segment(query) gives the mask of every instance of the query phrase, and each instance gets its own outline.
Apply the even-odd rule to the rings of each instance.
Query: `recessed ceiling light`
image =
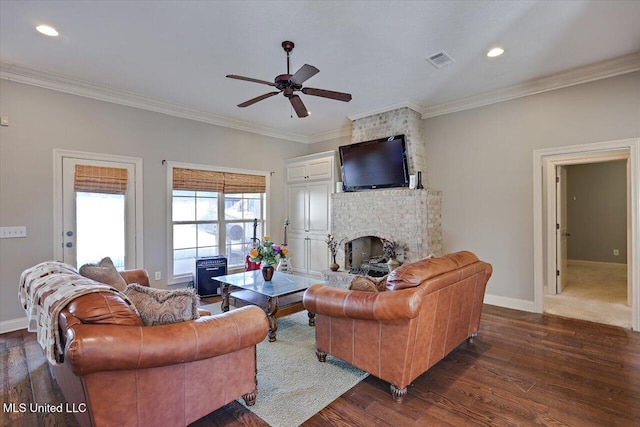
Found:
[[[493,48],[487,52],[487,56],[491,58],[497,57],[503,54],[505,50],[499,47],[495,47]]]
[[[40,25],[36,27],[37,31],[43,34],[51,37],[55,37],[59,35],[58,31],[54,28],[50,26],[46,25]]]

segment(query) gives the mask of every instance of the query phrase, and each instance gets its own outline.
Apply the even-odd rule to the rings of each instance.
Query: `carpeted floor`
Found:
[[[627,304],[627,265],[588,264],[574,263],[570,262],[567,269],[567,285],[561,294],[555,295],[544,295],[544,313],[585,320],[627,328],[631,329],[631,308]]]
[[[329,355],[325,364],[318,361],[315,354],[315,328],[309,326],[307,312],[304,311],[278,319],[277,341],[269,343],[267,338],[257,346],[258,394],[255,405],[248,408],[271,426],[280,426],[287,427],[299,425],[365,378],[368,374]],[[220,312],[220,303],[215,303],[202,306],[214,314]],[[244,400],[237,400],[244,405]]]

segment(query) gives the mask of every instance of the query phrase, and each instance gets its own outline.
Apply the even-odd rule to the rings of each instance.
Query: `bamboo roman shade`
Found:
[[[74,189],[77,192],[106,193],[107,194],[118,194],[122,195],[126,194],[128,177],[127,173],[127,169],[120,168],[104,167],[78,164],[75,166]]]
[[[266,180],[264,176],[232,173],[224,173],[224,193],[264,193],[266,190]]]
[[[224,188],[224,177],[223,173],[215,171],[202,170],[178,168],[173,168],[173,190],[194,191],[222,192]]]
[[[231,173],[227,173],[205,170],[178,168],[173,168],[173,190],[196,191],[202,191],[228,193],[264,193],[266,190],[266,180],[264,176],[258,175]]]

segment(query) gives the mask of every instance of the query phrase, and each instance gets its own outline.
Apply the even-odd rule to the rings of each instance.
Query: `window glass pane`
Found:
[[[218,193],[214,192],[211,192],[199,191],[197,192],[196,193],[197,197],[205,197],[214,198],[218,197]]]
[[[245,236],[245,223],[226,223],[226,237],[227,243],[243,243]],[[249,228],[252,230],[252,224]],[[252,231],[249,232],[252,233]]]
[[[125,263],[125,195],[111,194],[76,192],[76,213],[77,233],[76,240],[77,262],[78,267],[87,263],[97,263],[103,258],[109,256],[118,270],[124,269]]]
[[[230,195],[225,195],[225,219],[230,220],[243,219],[242,212],[243,214],[243,207],[242,198],[230,197]]]
[[[197,197],[197,221],[205,221],[218,220],[218,198],[205,198]]]
[[[196,232],[197,230],[195,224],[175,224],[173,227],[173,249],[194,248],[197,246],[197,236]]]
[[[212,246],[216,246],[218,243],[218,224],[198,224],[197,227],[197,247]]]
[[[173,221],[193,221],[196,219],[195,212],[195,198],[191,197],[173,197],[172,212]]]
[[[176,275],[189,274],[193,274],[195,269],[196,249],[184,249],[182,250],[174,250],[174,269],[173,274]]]
[[[217,246],[213,246],[211,247],[200,247],[197,252],[198,254],[198,258],[203,257],[208,257],[212,256],[219,255],[219,251]]]
[[[262,219],[262,204],[260,199],[246,199],[244,206],[244,219],[252,219],[256,218],[258,219]]]
[[[262,197],[263,193],[244,193],[243,196],[244,198],[249,199],[259,199]]]
[[[174,190],[173,190],[173,196],[187,196],[194,197],[195,195],[195,191]]]
[[[234,244],[230,245],[227,245],[227,251],[226,255],[228,262],[228,266],[236,266],[244,264],[246,254],[244,250],[244,245],[240,244]]]

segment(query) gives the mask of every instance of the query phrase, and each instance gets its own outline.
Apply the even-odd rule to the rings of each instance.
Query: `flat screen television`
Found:
[[[345,191],[355,191],[369,189],[400,187],[409,187],[409,178],[406,147],[404,135],[397,135],[392,137],[357,143],[339,147],[343,185]]]

